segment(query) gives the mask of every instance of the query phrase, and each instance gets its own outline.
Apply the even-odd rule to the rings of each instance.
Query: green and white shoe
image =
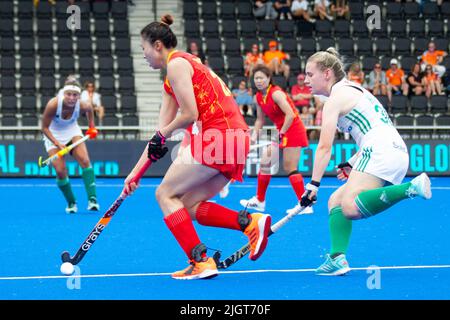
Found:
[[[340,255],[334,258],[332,258],[328,253],[327,256],[326,260],[320,267],[316,269],[316,275],[320,275],[333,276],[343,275],[350,271],[350,268],[348,263],[344,254],[340,254]]]
[[[71,202],[73,203],[69,203],[65,210],[67,212],[65,213],[72,214],[77,213],[78,210],[77,205],[75,202]]]
[[[91,197],[88,202],[88,205],[87,210],[92,211],[99,211],[100,207],[98,203],[96,198],[95,197]]]
[[[425,199],[431,199],[432,195],[431,188],[431,183],[429,178],[426,173],[423,173],[411,180],[411,185],[408,190],[408,194],[410,197],[419,196]]]

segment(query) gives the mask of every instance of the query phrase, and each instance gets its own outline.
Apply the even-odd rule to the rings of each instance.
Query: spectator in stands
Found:
[[[387,82],[388,82],[387,89],[387,95],[390,102],[392,101],[392,94],[398,95],[402,94],[406,96],[408,95],[408,84],[406,83],[404,71],[398,67],[398,63],[397,59],[391,59],[390,64],[391,68],[387,70],[386,74]]]
[[[293,100],[295,106],[301,111],[304,106],[308,107],[311,105],[311,101],[313,97],[311,93],[311,88],[305,85],[304,80],[305,82],[305,75],[304,73],[300,73],[297,77],[297,83],[291,87],[291,96]]]
[[[253,74],[253,69],[256,65],[260,64],[264,64],[263,56],[261,52],[260,53],[258,44],[254,43],[253,45],[252,43],[251,51],[246,54],[246,57],[244,63],[245,76],[250,78]]]
[[[332,4],[331,3],[330,11],[332,15],[335,19],[344,18],[348,20],[350,19],[350,12],[348,2],[347,0],[334,0]]]
[[[269,42],[269,50],[265,51],[263,58],[266,65],[270,69],[272,73],[277,75],[282,73],[286,79],[288,79],[290,70],[289,66],[283,61],[290,58],[289,54],[286,53],[277,49],[277,41],[273,40]]]
[[[294,18],[302,18],[308,22],[313,23],[316,21],[315,19],[310,17],[308,9],[309,4],[307,0],[294,0],[292,3],[291,8],[291,12]]]
[[[306,106],[305,106],[301,108],[301,110],[300,117],[303,123],[306,127],[311,126],[313,125],[314,121],[314,116],[312,112],[310,112],[310,108],[309,108]]]
[[[421,71],[420,63],[416,63],[413,67],[410,73],[407,78],[407,81],[410,88],[410,94],[421,95],[425,92],[425,84],[423,74]]]
[[[291,20],[292,18],[292,16],[290,10],[291,4],[291,0],[276,0],[274,3],[274,7],[278,14],[278,18],[281,19],[287,19]]]
[[[426,96],[429,97],[432,95],[440,94],[439,95],[445,94],[442,92],[441,85],[441,80],[439,76],[434,72],[433,67],[432,65],[427,65],[425,69],[424,80],[425,85],[426,89]]]
[[[365,76],[363,71],[361,70],[361,66],[359,62],[357,61],[356,61],[352,63],[349,69],[349,71],[347,75],[348,80],[355,82],[361,85],[364,83]]]
[[[434,72],[438,73],[438,76],[441,77],[445,74],[446,70],[445,66],[441,65],[439,65],[443,62],[443,58],[448,55],[448,53],[444,51],[440,50],[436,50],[436,48],[435,43],[431,41],[428,45],[428,50],[425,51],[422,55],[422,71],[424,71],[427,65],[432,65]]]
[[[253,13],[256,18],[275,19],[276,19],[278,14],[274,7],[273,2],[270,0],[258,0],[254,2]]]
[[[369,73],[369,81],[366,87],[367,90],[371,91],[373,95],[385,95],[387,94],[387,90],[386,73],[383,71],[380,63],[376,63],[373,70]]]
[[[96,90],[94,82],[90,81],[86,81],[84,85],[84,89],[81,94],[80,99],[82,102],[86,102],[91,104],[95,113],[99,120],[99,123],[102,123],[103,118],[105,113],[105,109],[101,102],[101,96]]]
[[[245,80],[242,80],[239,84],[238,88],[232,90],[232,93],[235,100],[238,105],[242,115],[247,115],[251,117],[254,115],[253,108],[254,108],[251,88],[247,88],[247,84]]]
[[[187,49],[187,52],[196,56],[200,59],[203,64],[205,64],[205,56],[203,52],[195,41],[191,41]]]
[[[322,20],[327,19],[331,21],[333,20],[333,17],[329,14],[330,12],[330,2],[327,0],[315,0],[314,3],[314,13]]]

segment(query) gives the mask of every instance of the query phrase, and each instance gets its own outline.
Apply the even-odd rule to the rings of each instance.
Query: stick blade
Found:
[[[43,166],[43,159],[41,155],[38,160],[38,165],[41,169]]]
[[[68,251],[64,251],[61,255],[61,259],[63,263],[67,262],[71,262],[70,253]]]

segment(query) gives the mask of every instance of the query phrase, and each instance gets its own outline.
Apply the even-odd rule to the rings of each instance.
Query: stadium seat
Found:
[[[1,100],[1,112],[3,115],[8,114],[15,114],[18,112],[17,103],[17,97],[14,95],[4,95],[3,93],[0,102]]]
[[[346,20],[336,20],[334,23],[334,36],[337,37],[349,37],[350,35],[350,22]]]
[[[222,42],[220,39],[216,38],[208,38],[210,39],[206,39],[205,44],[206,42],[206,53],[208,56],[215,57],[220,57],[222,56],[222,52],[221,45],[222,47]]]
[[[241,56],[241,52],[240,47],[241,43],[239,39],[225,39],[225,55],[235,57]]]
[[[424,113],[427,112],[428,108],[428,104],[427,97],[423,96],[411,96],[410,100],[411,106],[411,112],[416,114],[420,113]]]
[[[114,49],[115,54],[119,57],[129,57],[131,54],[131,49],[130,38],[128,37],[116,37],[114,44],[115,46],[115,51]]]
[[[201,13],[201,18],[205,20],[217,20],[217,7],[216,2],[212,2],[204,1],[203,0],[201,9],[202,15]]]
[[[137,101],[136,96],[132,95],[127,96],[125,95],[121,97],[121,112],[125,114],[128,113],[133,113],[137,112]]]
[[[115,21],[120,20],[126,20],[128,15],[128,3],[125,1],[112,1],[111,4],[111,10],[110,8],[111,15],[114,19]]]
[[[110,38],[97,38],[95,43],[96,47],[96,51],[95,51],[98,56],[111,56],[112,52],[111,47],[112,49],[112,43]]]
[[[98,19],[96,19],[94,23],[94,34],[96,37],[105,38],[110,36],[110,32],[109,27],[110,29],[110,24],[108,20]]]
[[[410,55],[411,53],[411,40],[408,38],[395,38],[393,42],[395,55]]]
[[[246,38],[255,38],[257,33],[257,26],[255,21],[253,20],[241,20],[240,23],[240,33],[241,37]]]
[[[3,98],[4,95],[8,95],[10,96],[15,94],[16,92],[16,80],[14,75],[8,75],[10,76],[2,75],[1,80],[0,92],[1,92]]]
[[[276,31],[275,21],[273,20],[262,20],[258,22],[258,33],[260,37],[275,37]]]
[[[18,35],[21,37],[32,37],[33,35],[33,19],[31,18],[22,18],[18,20]],[[2,25],[4,22],[9,23],[9,22],[7,19],[3,20],[2,18]]]
[[[35,94],[36,86],[36,81],[35,76],[26,75],[22,75],[20,78],[20,93],[23,95],[33,95]]]
[[[208,38],[218,38],[219,36],[219,25],[217,20],[205,20],[203,23],[203,34],[202,32],[203,37]]]
[[[211,69],[219,76],[225,73],[225,65],[223,57],[215,56],[213,57],[208,57],[208,62]]]
[[[407,32],[406,31],[407,25],[405,20],[391,20],[389,25],[390,29],[389,37],[405,37],[407,36]]]
[[[227,62],[228,67],[227,69],[227,73],[231,75],[238,74],[243,74],[244,70],[243,59],[242,57],[228,57]]]
[[[114,61],[112,57],[110,56],[100,56],[102,57],[98,57],[98,66],[97,70],[100,76],[112,76],[114,72]]]
[[[238,2],[237,5],[237,15],[239,19],[254,19],[253,12],[252,4],[250,2],[246,1],[247,2]]]
[[[59,72],[62,74],[71,74],[75,72],[75,59],[71,56],[64,56],[59,58]]]
[[[418,126],[433,126],[434,124],[434,117],[430,115],[417,115],[415,119],[415,125]],[[433,133],[433,129],[417,129],[415,133],[419,135],[419,139],[430,139],[430,138]]]
[[[369,30],[368,30],[366,21],[364,20],[353,20],[352,24],[351,22],[352,28],[352,36],[362,38],[367,38],[369,34]]]
[[[20,62],[20,71],[21,75],[34,75],[35,73],[35,57],[21,57]]]
[[[409,31],[408,35],[411,37],[424,37],[425,35],[425,21],[421,19],[411,19],[409,23]]]
[[[238,28],[236,20],[225,20],[227,21],[222,21],[222,25],[221,23],[222,29],[222,36],[227,39],[234,39],[238,36],[237,35]]]
[[[222,1],[221,0],[220,7],[220,18],[223,20],[234,20],[236,17],[235,10],[235,6],[232,4]]]
[[[443,37],[444,35],[444,24],[442,20],[430,20],[428,23],[428,37]]]
[[[407,97],[402,95],[397,95],[399,96],[394,95],[392,98],[391,104],[390,113],[394,114],[405,113],[407,112],[407,108],[408,108],[407,104],[408,100]]]
[[[435,2],[424,2],[422,6],[422,17],[425,19],[437,19],[439,15],[439,8]]]
[[[398,2],[387,2],[386,7],[386,18],[391,19],[402,19],[402,4]]]
[[[328,49],[330,47],[334,47],[336,46],[334,38],[322,37],[324,38],[319,39],[318,42],[318,46],[319,50],[324,51]]]
[[[298,50],[297,49],[297,42],[295,39],[285,38],[286,39],[282,39],[281,42],[282,51],[287,53],[291,55],[297,55]],[[284,19],[283,21],[285,21]]]
[[[418,17],[420,14],[420,6],[418,3],[414,2],[407,2],[403,4],[403,11],[404,17],[408,19]]]
[[[0,59],[0,67],[1,75],[4,76],[14,76],[16,72],[16,59],[12,56],[1,56]]]
[[[2,37],[0,40],[0,57],[11,56],[13,56],[15,53],[15,39],[11,37]]]
[[[315,30],[316,36],[320,37],[325,36],[332,36],[333,26],[331,22],[327,20],[317,20],[315,23]]]
[[[109,7],[109,2],[95,1],[92,4],[92,12],[95,19],[95,20],[102,19],[108,19],[109,15],[110,8]]]
[[[295,39],[296,35],[296,26],[294,21],[292,20],[279,20],[278,23],[277,28],[278,32],[278,36],[282,38],[286,38]]]
[[[434,95],[436,96],[431,96],[430,101],[430,105],[431,107],[430,112],[434,114],[441,113],[447,113],[448,111],[448,99],[446,96]]]
[[[35,96],[22,96],[20,99],[20,112],[23,114],[36,114],[37,106],[37,101]],[[23,118],[22,120],[22,125],[23,123]]]

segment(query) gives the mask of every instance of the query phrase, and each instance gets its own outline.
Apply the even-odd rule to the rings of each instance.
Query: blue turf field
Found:
[[[257,262],[252,262],[246,257],[214,279],[201,281],[177,281],[170,278],[169,274],[186,266],[186,258],[165,225],[154,197],[154,190],[161,179],[143,179],[141,188],[131,197],[127,199],[79,266],[81,278],[69,279],[59,274],[60,253],[67,249],[73,254],[109,205],[115,200],[122,188],[122,179],[97,179],[98,193],[102,209],[100,213],[85,212],[86,199],[81,179],[72,179],[80,211],[75,215],[65,215],[63,198],[52,179],[0,179],[1,202],[0,217],[0,299],[165,299],[172,300],[223,299],[227,300],[262,299],[450,299],[450,254],[449,247],[450,205],[449,200],[450,178],[432,178],[433,198],[429,202],[421,199],[406,200],[372,219],[354,222],[352,239],[348,255],[350,266],[357,269],[343,277],[317,277],[312,270],[321,264],[329,246],[326,204],[328,197],[339,183],[336,179],[324,179],[314,215],[296,217],[270,239],[266,252]],[[246,237],[235,231],[197,226],[202,241],[212,248],[221,248],[225,257],[246,243]],[[282,217],[285,210],[295,205],[295,197],[286,178],[272,179],[267,198],[267,212],[272,214],[274,222]],[[226,199],[215,198],[218,202],[235,209],[240,209],[238,200],[252,196],[255,192],[255,178],[247,178],[244,184],[233,184]],[[375,273],[368,273],[366,268],[372,265],[382,268]]]

